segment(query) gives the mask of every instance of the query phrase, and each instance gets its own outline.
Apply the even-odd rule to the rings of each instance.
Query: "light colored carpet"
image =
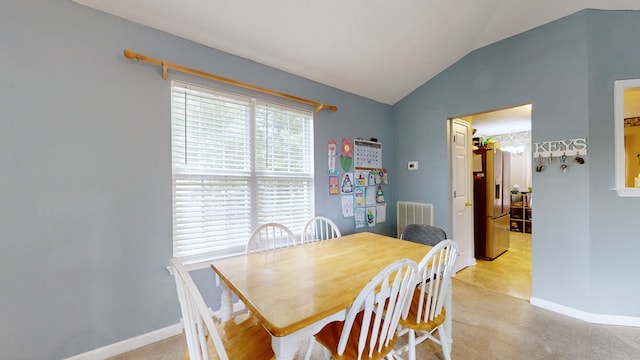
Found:
[[[526,301],[455,279],[453,285],[453,359],[524,359],[528,360],[547,359],[591,359],[595,360],[606,359],[627,360],[640,359],[640,328],[591,324],[532,306]],[[177,336],[112,358],[112,360],[167,360],[181,359],[185,348],[183,336]],[[438,346],[428,341],[418,346],[417,358],[421,360],[438,360],[443,358]],[[306,345],[304,341],[300,343],[301,350],[295,360],[302,359]],[[325,359],[317,345],[313,359]]]
[[[640,359],[640,328],[591,324],[530,305],[527,301],[491,291],[477,286],[454,280],[454,315],[453,334],[454,340],[452,356],[458,359],[582,359]]]

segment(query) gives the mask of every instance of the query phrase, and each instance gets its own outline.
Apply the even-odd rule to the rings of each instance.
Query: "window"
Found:
[[[172,116],[173,212],[173,254],[188,264],[201,263],[212,259],[244,253],[245,245],[253,229],[265,222],[278,222],[288,226],[295,234],[300,234],[306,220],[314,216],[313,139],[313,115],[311,111],[295,109],[246,97],[198,87],[173,81],[172,86]]]

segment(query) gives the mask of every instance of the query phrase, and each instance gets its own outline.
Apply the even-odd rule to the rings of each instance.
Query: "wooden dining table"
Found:
[[[272,346],[278,360],[293,360],[301,339],[309,338],[329,322],[344,319],[347,310],[365,285],[386,266],[399,259],[406,258],[419,262],[432,247],[369,232],[361,232],[332,239],[285,248],[215,260],[211,265],[222,285],[221,321],[231,319],[234,293],[272,336]]]

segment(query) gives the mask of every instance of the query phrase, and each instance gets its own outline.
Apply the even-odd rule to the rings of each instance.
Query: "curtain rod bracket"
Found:
[[[186,73],[229,84],[240,87],[299,102],[309,105],[314,106],[315,111],[318,112],[323,109],[327,109],[336,112],[338,108],[337,106],[329,105],[283,93],[268,89],[211,74],[202,71],[171,63],[165,60],[161,60],[146,56],[129,49],[124,49],[124,56],[128,59],[143,61],[162,66],[162,75],[163,79],[167,80],[167,73],[169,68]]]
[[[168,67],[167,62],[168,61],[164,60],[162,62],[163,73],[162,71],[162,76],[164,80],[167,80],[168,76]]]

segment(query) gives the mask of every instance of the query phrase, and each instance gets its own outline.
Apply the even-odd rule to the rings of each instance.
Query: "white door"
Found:
[[[457,244],[459,248],[459,254],[455,268],[456,272],[468,266],[474,265],[475,261],[473,241],[473,212],[472,201],[473,195],[472,188],[470,163],[471,151],[470,124],[460,119],[450,119],[450,137],[449,141],[451,158],[449,163],[451,179],[451,206],[452,212],[451,219],[451,225],[452,233],[450,236]]]

